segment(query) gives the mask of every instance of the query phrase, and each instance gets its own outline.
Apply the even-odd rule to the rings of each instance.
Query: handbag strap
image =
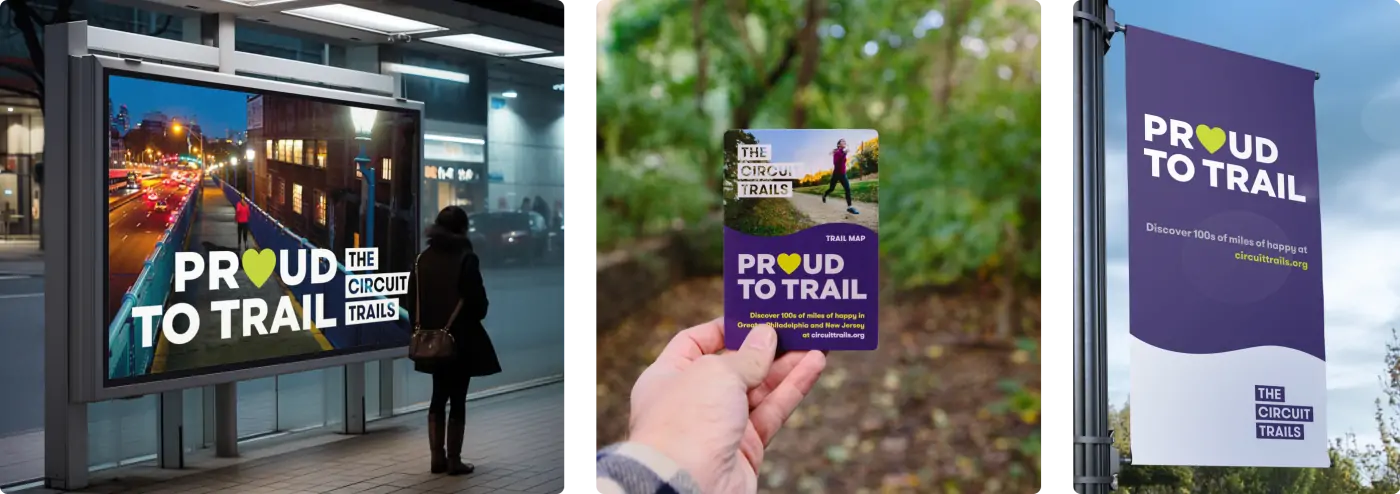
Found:
[[[415,330],[421,330],[421,320],[422,316],[421,307],[421,300],[423,296],[421,289],[421,272],[419,269],[419,262],[423,253],[420,253],[415,260],[414,270],[417,275],[415,278],[415,288],[416,292],[414,309],[419,321],[415,326]],[[457,303],[446,324],[441,330],[450,329],[462,307],[464,301],[459,295]],[[463,254],[462,259],[464,260],[467,254]],[[461,263],[459,262],[458,268],[460,272]]]

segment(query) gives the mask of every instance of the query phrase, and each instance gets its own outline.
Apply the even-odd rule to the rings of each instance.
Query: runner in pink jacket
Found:
[[[249,233],[248,224],[250,211],[245,200],[240,200],[235,206],[235,220],[237,224],[238,232],[238,246],[241,250],[248,242],[247,238]]]

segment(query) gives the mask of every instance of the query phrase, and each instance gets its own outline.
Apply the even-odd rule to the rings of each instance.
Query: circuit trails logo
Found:
[[[338,265],[334,253],[326,249],[273,250],[269,249],[256,250],[248,249],[239,257],[232,251],[209,251],[208,259],[196,252],[178,252],[175,259],[174,294],[195,290],[207,271],[207,291],[217,298],[208,303],[208,310],[219,314],[221,339],[231,339],[233,332],[232,313],[239,310],[241,316],[241,333],[245,337],[278,333],[283,330],[296,331],[358,325],[396,320],[399,315],[398,298],[382,298],[407,294],[409,273],[346,274],[345,279],[345,299],[351,299],[344,304],[344,322],[325,315],[325,293],[303,294],[299,299],[288,293],[277,298],[276,308],[270,311],[266,297],[218,299],[217,294],[231,292],[245,296],[264,287],[275,271],[287,289],[304,285],[323,285],[336,279]],[[162,305],[139,306],[132,309],[132,316],[139,320],[143,348],[154,346],[154,318],[160,317],[160,332],[170,344],[180,345],[192,341],[201,327],[200,312],[189,303],[179,302],[167,308]],[[373,271],[378,269],[378,248],[351,248],[345,250],[346,271]],[[252,287],[241,287],[236,276],[240,267]]]
[[[737,149],[739,162],[737,166],[736,198],[782,198],[793,197],[793,180],[797,179],[795,163],[771,163],[772,145],[756,145],[738,144]]]
[[[807,254],[783,253],[778,255],[766,254],[739,254],[738,259],[738,273],[741,277],[735,282],[742,287],[742,298],[746,300],[755,297],[762,300],[770,300],[779,293],[778,284],[783,285],[784,300],[865,300],[868,294],[861,292],[857,278],[829,278],[823,281],[800,276],[834,276],[843,272],[845,265],[843,257],[837,254]],[[751,276],[779,277],[779,271],[790,277],[775,281],[769,278],[755,278]]]

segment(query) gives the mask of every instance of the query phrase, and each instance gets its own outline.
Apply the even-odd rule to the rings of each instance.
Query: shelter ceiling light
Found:
[[[434,134],[425,134],[423,139],[432,141],[451,142],[480,145],[484,145],[485,143],[484,139],[478,138],[451,136]]]
[[[271,5],[291,2],[296,0],[222,0],[222,1],[247,7],[259,7]]]
[[[287,10],[282,13],[304,18],[386,35],[410,35],[445,30],[445,27],[344,4],[326,5]]]
[[[394,72],[425,77],[464,83],[469,83],[470,78],[467,74],[450,71],[417,66],[394,63],[386,63],[386,68]]]
[[[445,46],[502,57],[515,57],[535,55],[550,53],[550,50],[485,36],[477,34],[460,34],[425,38],[421,40]]]
[[[521,59],[522,61],[555,68],[563,70],[564,68],[564,56],[551,56],[549,57],[529,58]]]

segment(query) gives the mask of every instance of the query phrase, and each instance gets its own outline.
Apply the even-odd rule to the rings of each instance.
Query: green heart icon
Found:
[[[265,283],[272,273],[276,263],[276,257],[274,251],[270,249],[263,249],[260,251],[249,249],[242,254],[242,267],[245,273],[253,284],[260,288]]]
[[[1197,125],[1195,130],[1197,139],[1209,152],[1213,154],[1224,145],[1226,138],[1226,134],[1224,130],[1218,127],[1209,127],[1205,125]]]

